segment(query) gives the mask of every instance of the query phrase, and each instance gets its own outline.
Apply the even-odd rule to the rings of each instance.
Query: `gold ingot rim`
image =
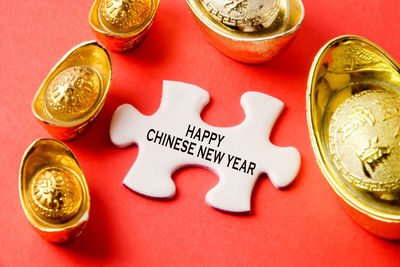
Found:
[[[115,32],[107,29],[103,27],[102,23],[99,21],[100,3],[103,0],[95,0],[93,4],[89,13],[89,23],[93,30],[99,33],[109,37],[115,37],[124,39],[128,39],[137,35],[138,35],[152,25],[154,19],[159,5],[160,0],[151,0],[151,10],[147,19],[139,26],[133,30],[129,32]]]
[[[70,128],[79,127],[98,115],[104,104],[111,83],[112,73],[112,68],[111,57],[106,49],[96,41],[87,41],[76,46],[63,56],[51,70],[40,86],[32,102],[32,110],[35,117],[47,125],[65,128]],[[45,93],[50,84],[57,76],[59,74],[66,69],[80,66],[89,67],[95,70],[100,79],[101,83],[98,97],[88,112],[86,112],[79,117],[73,120],[61,120],[54,117],[45,109]]]
[[[351,186],[346,181],[346,179],[335,174],[334,168],[329,161],[329,154],[324,147],[322,132],[319,128],[323,123],[322,118],[319,123],[317,117],[320,114],[316,111],[318,104],[315,99],[315,86],[319,78],[318,75],[326,55],[333,49],[341,45],[341,42],[350,41],[360,42],[364,46],[369,48],[374,51],[379,58],[386,64],[386,68],[391,70],[397,74],[400,74],[400,66],[390,55],[377,45],[362,37],[351,35],[344,35],[331,40],[322,47],[316,55],[312,64],[308,78],[306,98],[307,122],[312,146],[318,165],[326,179],[334,191],[340,198],[346,210],[352,217],[358,223],[367,230],[381,237],[389,239],[400,239],[400,210],[397,212],[377,208],[358,197],[350,190]],[[390,228],[394,232],[388,232],[381,228],[386,227]]]
[[[228,27],[221,22],[216,21],[204,8],[200,0],[185,0],[191,11],[199,21],[200,21],[208,28],[215,33],[225,38],[227,38],[233,41],[241,41],[254,42],[268,40],[288,36],[296,32],[300,27],[304,19],[304,6],[301,0],[288,0],[288,5],[293,6],[296,4],[296,10],[294,11],[289,8],[289,12],[285,11],[288,17],[286,23],[276,32],[264,32],[262,31],[246,32],[235,30]],[[300,16],[297,15],[299,11]],[[283,28],[283,31],[279,30]]]
[[[74,154],[63,142],[50,138],[36,139],[27,149],[24,154],[21,162],[19,176],[19,194],[22,207],[28,220],[41,237],[50,242],[60,244],[66,243],[71,241],[80,235],[89,220],[90,202],[89,190],[83,173],[79,163]],[[36,174],[42,170],[49,167],[56,167],[65,169],[74,174],[79,183],[82,195],[82,200],[78,211],[70,218],[65,221],[55,222],[36,215],[30,202],[29,195],[30,183]]]

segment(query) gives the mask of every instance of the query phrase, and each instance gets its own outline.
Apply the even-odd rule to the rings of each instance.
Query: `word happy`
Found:
[[[206,146],[202,143],[219,148],[226,136],[194,126],[189,124],[185,134],[186,139],[153,129],[149,129],[146,135],[146,140],[153,143],[184,153],[221,165],[222,164],[229,168],[252,175],[256,167],[255,163],[210,147]]]

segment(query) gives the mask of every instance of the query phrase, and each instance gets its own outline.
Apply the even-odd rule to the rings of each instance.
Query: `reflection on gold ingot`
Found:
[[[251,32],[268,29],[270,27],[277,29],[282,27],[286,21],[287,17],[287,4],[286,0],[270,0],[234,1],[206,0],[202,0],[201,2],[208,13],[211,16],[215,19],[222,22],[226,26],[246,32]]]
[[[94,104],[98,97],[101,89],[101,81],[95,70],[87,66],[77,66],[68,68],[57,75],[49,85],[45,92],[45,106],[48,112],[55,118],[69,121],[74,119],[89,111]]]
[[[85,179],[78,162],[73,153],[62,143],[54,139],[39,139],[32,144],[26,151],[22,160],[20,171],[19,190],[22,206],[29,221],[38,233],[45,239],[50,242],[57,243],[65,243],[74,239],[80,235],[88,222],[90,205],[90,199],[88,190]]]
[[[343,203],[345,208],[353,218],[358,223],[367,230],[381,237],[392,239],[400,239],[400,167],[398,163],[400,158],[400,82],[399,65],[381,49],[364,38],[353,36],[343,36],[335,39],[326,44],[317,55],[315,59],[309,75],[307,95],[307,119],[312,143],[318,164],[328,181]]]
[[[153,22],[159,4],[159,0],[95,0],[89,15],[89,22],[97,38],[109,49],[113,51],[120,52],[134,48],[143,41]]]
[[[186,0],[187,3],[200,27],[205,33],[207,40],[224,54],[234,59],[245,63],[254,64],[264,63],[281,53],[294,37],[301,25],[304,15],[304,9],[301,0],[228,0],[224,1],[216,0]]]
[[[35,214],[39,217],[46,220],[51,220],[57,222],[64,222],[76,214],[81,206],[82,200],[82,191],[77,177],[70,171],[64,168],[57,166],[50,166],[39,170],[34,176],[29,185],[29,195],[30,203]]]
[[[68,140],[77,137],[88,129],[94,121],[105,103],[105,101],[111,81],[111,75],[112,69],[110,57],[106,49],[94,41],[83,43],[74,48],[64,56],[50,72],[43,82],[35,96],[32,105],[33,113],[46,129],[55,137],[60,140]]]
[[[151,0],[126,1],[102,0],[100,4],[100,10],[99,15],[101,23],[107,28],[112,31],[117,32],[124,33],[129,32],[133,30],[140,25],[146,20],[150,13],[151,7]]]
[[[344,178],[357,187],[374,192],[390,192],[400,189],[400,183],[400,146],[399,130],[400,124],[400,96],[393,92],[387,91],[380,89],[371,89],[356,94],[345,100],[337,109],[332,117],[329,132],[329,144],[334,163]]]

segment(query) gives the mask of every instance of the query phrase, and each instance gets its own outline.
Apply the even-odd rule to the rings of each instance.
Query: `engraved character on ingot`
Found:
[[[66,221],[77,213],[82,203],[82,191],[79,183],[76,177],[69,171],[60,167],[49,167],[39,171],[33,179],[30,185],[29,197],[30,197],[32,205],[37,216],[43,219],[53,220],[59,222]]]
[[[248,6],[247,0],[235,0],[237,1],[231,0],[225,0],[224,3],[224,8],[226,8],[229,14],[230,13],[233,11],[237,11],[236,12],[242,13],[244,9]]]
[[[391,119],[395,117],[400,117],[399,106],[400,108],[400,100],[396,98],[387,98],[389,99],[377,100],[375,102],[376,104],[381,106],[383,110],[384,114],[383,119],[385,121]]]
[[[368,123],[372,127],[375,123],[375,119],[371,111],[362,106],[354,106],[352,109],[351,113],[347,116],[347,119],[343,126],[339,129],[339,133],[343,134],[343,139],[345,139],[351,135],[356,129]]]
[[[342,175],[352,184],[359,188],[374,192],[392,192],[400,188],[400,166],[398,163],[400,160],[400,143],[398,139],[399,135],[400,115],[398,109],[400,102],[398,95],[382,89],[369,89],[356,94],[346,100],[338,107],[333,116],[330,125],[329,133],[330,137],[330,149],[334,159],[334,163]]]
[[[373,142],[369,142],[367,147],[364,148],[361,152],[357,153],[358,157],[359,157],[362,164],[363,170],[366,176],[370,178],[373,178],[371,174],[372,173],[374,172],[376,167],[384,161],[390,154],[391,150],[389,146],[387,145],[378,145],[379,141],[380,140],[377,136]]]
[[[77,67],[72,67],[68,68],[57,75],[46,90],[45,95],[46,102],[45,103],[46,110],[53,116],[58,119],[72,120],[89,111],[90,109],[95,103],[99,95],[101,84],[100,79],[96,71],[89,67],[85,66],[79,66]]]
[[[226,26],[245,32],[255,32],[271,26],[275,21],[279,20],[279,12],[284,3],[278,0],[205,0],[201,0],[204,6],[211,16],[212,16]]]

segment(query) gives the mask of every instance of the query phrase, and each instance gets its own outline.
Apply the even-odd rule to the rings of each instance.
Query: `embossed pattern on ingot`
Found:
[[[40,218],[59,222],[63,222],[74,216],[78,211],[82,203],[83,195],[81,186],[76,176],[70,171],[64,168],[56,166],[51,166],[42,169],[37,172],[33,178],[29,186],[29,193],[30,204],[32,207],[35,214]]]
[[[227,26],[236,27],[256,27],[262,25],[262,27],[268,27],[274,22],[278,15],[280,9],[282,5],[281,0],[200,0],[209,14]]]
[[[45,92],[44,98],[45,98],[44,104],[47,112],[53,117],[60,120],[72,120],[76,119],[90,110],[95,103],[100,93],[101,85],[101,81],[99,76],[95,70],[87,66],[74,66],[66,69],[58,74],[49,85]]]
[[[336,73],[344,73],[373,70],[374,71],[381,71],[388,70],[389,66],[380,56],[365,48],[359,45],[348,42],[336,48],[332,52],[332,63],[329,67],[329,71]]]
[[[400,144],[400,97],[397,93],[378,88],[366,90],[352,96],[344,101],[335,112],[330,123],[329,132],[329,145],[333,158],[334,163],[342,175],[352,184],[359,188],[374,192],[391,192],[400,189]]]
[[[126,33],[131,31],[142,24],[149,17],[151,9],[151,0],[102,0],[100,4],[100,20],[106,28],[112,31],[120,33]]]

